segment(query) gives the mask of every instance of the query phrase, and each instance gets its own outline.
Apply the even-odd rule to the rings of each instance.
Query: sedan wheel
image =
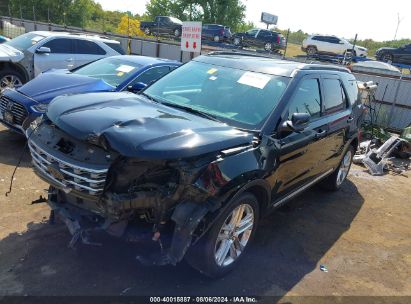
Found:
[[[146,35],[150,35],[151,33],[150,29],[146,27],[144,30],[144,34]]]
[[[220,41],[220,37],[218,35],[214,36],[214,40],[213,38],[214,42],[219,42]]]
[[[235,209],[230,214],[225,221],[219,232],[215,246],[215,262],[222,268],[231,264],[241,255],[249,240],[254,226],[254,215],[253,208],[247,204],[241,204]]]
[[[175,37],[179,37],[180,35],[180,31],[177,29],[175,29],[174,34]]]
[[[237,38],[234,38],[234,45],[239,46],[240,46],[241,42],[241,39],[239,37],[235,37]]]
[[[19,76],[11,74],[7,74],[3,76],[2,77],[0,80],[0,91],[2,91],[6,88],[17,88],[22,86],[23,85],[22,81]]]
[[[317,52],[317,51],[316,47],[312,46],[309,46],[307,49],[307,55],[312,56],[316,54]]]

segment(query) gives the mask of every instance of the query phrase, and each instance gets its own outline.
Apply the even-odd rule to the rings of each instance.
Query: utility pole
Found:
[[[400,18],[400,14],[398,13],[397,25],[395,33],[394,40],[396,40],[398,31],[400,24],[404,18]]]

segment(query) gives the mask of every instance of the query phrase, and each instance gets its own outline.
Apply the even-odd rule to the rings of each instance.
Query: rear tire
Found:
[[[272,43],[268,42],[264,44],[264,50],[267,51],[272,51],[273,47]]]
[[[352,164],[353,157],[355,153],[354,149],[351,144],[349,148],[345,153],[339,165],[336,170],[322,181],[321,180],[320,186],[325,189],[331,191],[335,191],[339,190],[346,179],[348,175],[350,168]]]
[[[197,244],[190,248],[186,256],[187,262],[193,267],[205,275],[213,278],[220,277],[226,274],[236,266],[243,256],[254,236],[257,227],[259,215],[259,205],[255,196],[246,192],[229,202],[227,208],[220,214],[218,219],[206,234],[201,238]],[[245,230],[240,233],[241,229]]]
[[[144,34],[149,36],[150,34],[151,36],[151,32],[150,28],[146,27],[144,30]]]
[[[11,69],[6,69],[0,71],[0,92],[1,92],[6,88],[17,88],[21,86],[25,83],[25,78],[18,71]]]
[[[213,41],[218,43],[219,41],[220,43],[220,38],[217,34],[215,37],[214,35]]]
[[[174,32],[174,34],[175,38],[181,37],[180,36],[180,30],[179,29],[175,29]]]

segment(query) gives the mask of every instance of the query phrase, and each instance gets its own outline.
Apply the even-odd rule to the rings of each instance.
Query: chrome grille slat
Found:
[[[15,123],[18,125],[22,125],[24,120],[28,117],[28,113],[25,107],[19,103],[10,98],[6,97],[4,95],[0,97],[0,109],[3,113],[4,112],[8,110],[7,107],[9,102],[13,102],[13,105],[10,112],[12,113],[15,119]]]
[[[106,180],[106,176],[108,169],[104,169],[98,170],[85,167],[80,167],[62,160],[43,150],[30,139],[28,144],[31,154],[34,166],[43,174],[48,178],[62,187],[69,188],[79,191],[88,193],[92,195],[98,195],[103,191]],[[49,167],[51,165],[58,166],[59,171],[62,175],[63,178],[59,178],[55,176],[50,172]],[[78,174],[74,172],[82,172]],[[97,178],[93,177],[97,176]]]

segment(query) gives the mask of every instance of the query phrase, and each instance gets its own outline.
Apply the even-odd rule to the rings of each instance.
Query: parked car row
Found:
[[[350,71],[342,67],[294,62],[241,53],[216,52],[200,56],[183,65],[173,61],[136,56],[117,56],[105,58],[73,70],[54,70],[43,73],[20,88],[6,88],[0,98],[0,119],[7,127],[26,134],[35,173],[50,185],[47,202],[51,209],[50,221],[59,218],[65,223],[72,237],[70,246],[94,243],[94,232],[102,231],[135,242],[159,242],[158,252],[137,258],[144,265],[176,264],[183,259],[202,273],[212,277],[222,276],[235,267],[248,249],[261,218],[318,182],[328,190],[339,190],[347,176],[358,142],[357,133],[362,111],[358,98],[357,82]]]
[[[202,39],[217,42],[223,42],[232,43],[237,46],[253,47],[262,48],[267,51],[279,51],[285,49],[286,41],[285,37],[281,34],[277,32],[261,29],[252,29],[244,33],[238,33],[232,34],[230,27],[217,24],[203,24],[202,29]],[[140,22],[140,29],[147,35],[172,36],[176,38],[180,37],[182,30],[182,21],[176,18],[168,16],[157,16],[153,22]]]

